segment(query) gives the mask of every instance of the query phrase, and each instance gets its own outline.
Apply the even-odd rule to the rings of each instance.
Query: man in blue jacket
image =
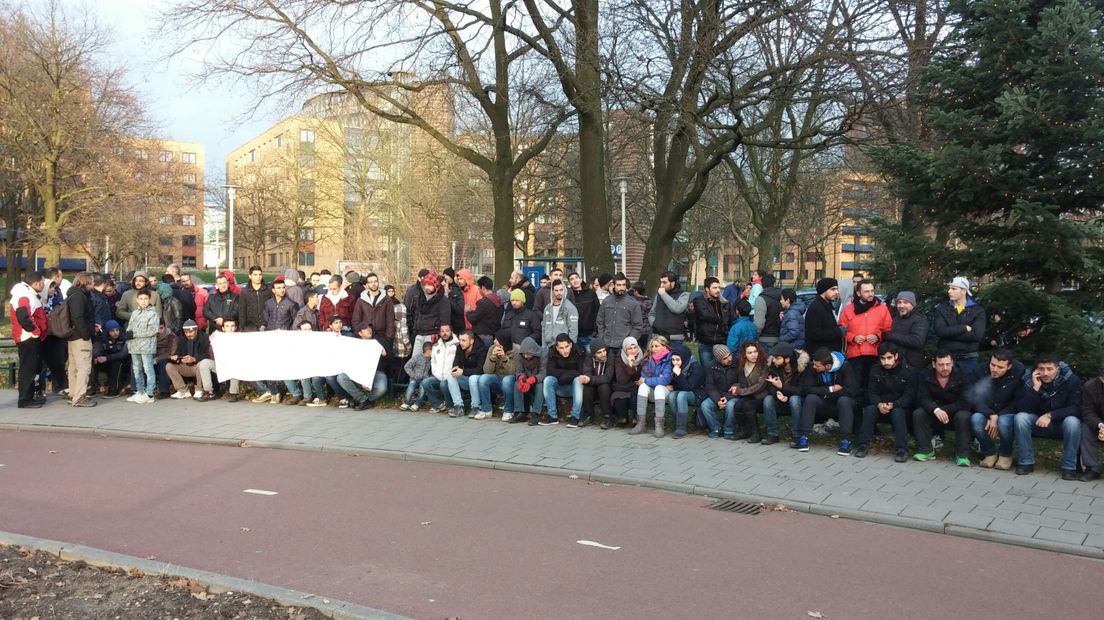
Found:
[[[1063,480],[1076,480],[1078,451],[1081,433],[1081,404],[1082,382],[1066,363],[1049,354],[1043,354],[1038,357],[1033,368],[1025,373],[1023,379],[1024,386],[1014,423],[1016,443],[1020,457],[1015,472],[1022,476],[1034,471],[1034,454],[1031,437],[1036,436],[1058,438],[1063,439],[1063,453],[1061,461],[1061,476]]]

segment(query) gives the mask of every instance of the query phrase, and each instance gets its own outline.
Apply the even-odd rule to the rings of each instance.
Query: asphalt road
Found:
[[[746,516],[707,510],[702,498],[553,477],[363,457],[52,434],[0,432],[0,530],[66,541],[330,596],[418,618],[808,618],[815,611],[830,619],[905,618],[1098,617],[1104,583],[1104,563],[1052,553],[864,523],[785,512]],[[577,544],[580,539],[620,548],[615,550]]]

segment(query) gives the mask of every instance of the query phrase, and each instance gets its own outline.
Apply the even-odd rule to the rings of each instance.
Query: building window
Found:
[[[183,196],[185,200],[193,200],[196,196],[196,188],[191,185],[183,185]]]
[[[163,225],[167,225],[171,224],[171,216],[167,215],[162,215],[158,217],[158,223]]]
[[[314,196],[314,181],[311,179],[301,179],[299,183],[299,197],[302,202],[311,202]]]
[[[197,181],[197,175],[193,173],[185,173],[182,178],[184,183],[194,185]]]
[[[315,241],[315,232],[314,228],[299,228],[299,239],[302,241]]]
[[[787,263],[791,263],[795,261],[795,253],[791,252],[787,252],[785,256],[785,262]]]
[[[160,236],[158,239],[159,246],[173,246],[173,241],[172,237],[168,236]]]
[[[189,164],[197,164],[197,154],[193,152],[183,152],[181,155],[181,162]]]
[[[298,252],[298,263],[301,265],[314,265],[315,261],[315,252]]]
[[[186,226],[196,226],[196,215],[181,215],[181,225]]]
[[[182,267],[189,267],[193,268],[197,266],[196,260],[196,256],[182,256]]]
[[[306,203],[301,205],[301,214],[304,216],[310,217],[314,215],[315,211],[313,204]]]
[[[196,247],[196,235],[184,235],[182,238],[182,247]]]
[[[137,149],[135,154],[137,159],[142,160],[147,160],[149,156],[148,150],[142,149]]]
[[[268,267],[276,267],[277,263],[277,253],[268,253]]]
[[[778,274],[777,277],[780,280],[790,280],[794,279],[794,270],[781,270],[776,272]]]
[[[158,158],[160,162],[171,162],[173,158],[172,157],[172,151],[166,151],[162,150],[159,154],[159,158]]]
[[[313,130],[305,129],[300,129],[300,142],[309,143],[315,142],[315,133]]]

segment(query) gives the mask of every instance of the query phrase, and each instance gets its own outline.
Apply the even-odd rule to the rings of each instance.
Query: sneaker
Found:
[[[444,413],[448,410],[446,406],[442,403],[443,404],[436,406],[438,407],[431,407],[431,411],[434,413]]]
[[[541,419],[541,415],[533,413],[529,415],[528,420],[528,426],[536,426],[540,423]],[[515,422],[519,420],[518,418],[515,418]]]
[[[1007,471],[1012,469],[1013,464],[1013,460],[1011,456],[998,456],[996,463],[994,466],[995,469],[1003,471]]]
[[[310,401],[306,403],[306,407],[325,407],[327,402],[317,397]]]
[[[711,438],[718,438],[722,435],[721,434],[719,430],[710,430],[708,433],[708,437]]]
[[[679,439],[683,438],[687,435],[687,431],[683,429],[677,429],[672,433],[671,437],[675,439]]]
[[[567,428],[579,428],[579,419],[575,417],[569,417],[568,421],[566,425]]]
[[[472,416],[474,420],[484,420],[492,418],[493,414],[492,412],[485,412],[481,411]]]
[[[353,408],[357,411],[364,411],[374,407],[372,401],[366,398],[360,402],[355,404]]]
[[[869,449],[867,446],[860,446],[854,449],[853,455],[858,458],[864,458],[868,455]]]
[[[229,394],[227,401],[231,403],[238,402],[242,399],[241,398],[240,394]]]
[[[127,401],[125,402],[130,402],[134,403],[139,402],[140,395],[137,393],[135,393],[125,399]]]
[[[158,400],[154,395],[146,394],[142,396],[142,400],[139,402],[142,404],[148,404],[156,402]]]
[[[455,406],[450,409],[448,414],[450,418],[460,418],[465,417],[463,406]]]
[[[543,426],[555,425],[559,422],[558,418],[552,418],[549,414],[545,413],[546,414],[542,414],[539,420],[538,425]]]
[[[578,420],[578,427],[581,428],[591,425],[593,422],[593,416],[584,416]]]
[[[106,391],[102,396],[103,398],[108,399],[112,399],[116,398],[120,396],[120,393],[116,391]]]
[[[983,468],[993,468],[997,462],[998,458],[997,454],[993,454],[985,457],[979,461],[979,466]]]
[[[405,402],[403,402],[399,407],[399,409],[403,411],[407,411],[410,409],[410,405],[409,405]]]
[[[338,403],[338,408],[341,409],[345,409],[349,408],[350,404],[350,402],[346,399],[341,399]]]
[[[905,463],[908,459],[908,455],[906,450],[897,450],[894,458],[895,462],[900,463]]]
[[[191,398],[191,394],[186,390],[179,390],[171,395],[171,399],[186,399]]]
[[[209,392],[203,391],[199,391],[194,395],[194,400],[198,402],[206,402],[212,399],[212,397]]]
[[[408,406],[408,411],[412,412],[416,412],[419,410],[419,406],[417,404],[413,404]]]
[[[935,436],[932,440],[932,444],[933,450],[937,451],[943,447],[944,443],[943,438],[939,436]]]
[[[955,459],[956,466],[963,467],[970,467],[971,465],[970,461],[968,457],[956,456]]]
[[[287,399],[284,403],[285,405],[292,406],[298,405],[301,400],[301,397],[293,395]]]
[[[778,442],[779,440],[778,436],[766,435],[761,439],[761,445],[772,445]]]
[[[807,436],[801,436],[798,440],[797,451],[802,452],[808,452],[810,444]]]
[[[511,412],[504,412],[501,418],[503,422],[510,422],[513,418],[514,414]]]
[[[281,402],[281,397],[279,393],[271,395],[271,400],[269,400],[269,403],[275,405],[279,405]]]
[[[913,458],[918,461],[924,462],[934,460],[936,459],[936,452],[933,450],[932,452],[924,453],[916,453]]]
[[[253,398],[251,402],[261,404],[259,403],[264,403],[268,402],[272,399],[272,395],[270,392],[266,392],[254,398]]]
[[[89,397],[85,396],[76,401],[71,403],[71,406],[76,407],[94,407],[98,404]]]
[[[837,455],[843,456],[847,456],[851,455],[852,451],[851,441],[847,439],[843,439],[840,443],[837,451]]]

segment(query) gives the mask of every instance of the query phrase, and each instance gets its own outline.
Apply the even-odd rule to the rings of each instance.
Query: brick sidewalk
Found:
[[[356,411],[217,401],[202,403],[167,400],[144,406],[102,398],[94,409],[75,409],[54,398],[42,409],[16,409],[14,390],[0,391],[0,430],[68,430],[103,434],[171,436],[181,439],[366,454],[543,473],[574,474],[588,480],[641,485],[687,493],[785,504],[789,509],[866,520],[1087,556],[1104,558],[1104,483],[1063,482],[1056,473],[1039,472],[1026,476],[975,467],[959,468],[949,461],[896,463],[884,453],[861,459],[837,456],[829,447],[814,446],[807,454],[791,450],[785,442],[767,447],[694,435],[678,440],[589,427],[581,429],[504,424],[500,420],[476,421],[423,412],[405,413],[394,410]]]

